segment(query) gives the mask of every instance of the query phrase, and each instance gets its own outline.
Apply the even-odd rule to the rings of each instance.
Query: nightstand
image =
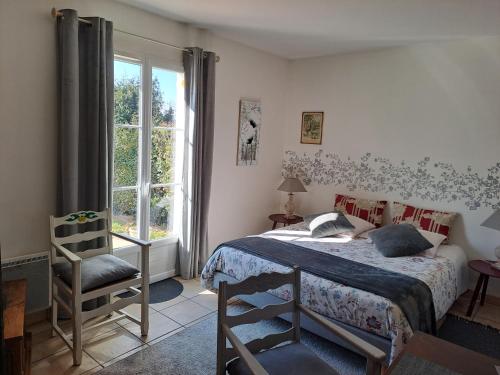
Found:
[[[282,223],[284,227],[285,226],[302,222],[303,221],[303,217],[295,215],[295,216],[291,218],[287,218],[286,219],[285,214],[272,214],[268,217],[273,223],[273,225],[272,230],[276,229],[278,223]]]
[[[500,270],[497,269],[491,266],[491,262],[484,260],[473,260],[468,263],[468,267],[480,273],[469,307],[467,313],[467,317],[471,316],[477,299],[482,288],[480,303],[481,306],[484,305],[487,289],[489,277],[500,278]]]

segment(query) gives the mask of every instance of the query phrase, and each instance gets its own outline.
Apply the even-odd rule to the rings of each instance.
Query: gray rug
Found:
[[[99,375],[117,374],[124,375],[204,375],[215,374],[216,356],[216,314],[212,314],[210,318],[188,328],[146,349],[120,361],[98,372]],[[500,333],[493,329],[449,316],[440,330],[439,336],[444,339],[488,355],[500,354]],[[315,335],[303,330],[301,336],[302,342],[306,345],[341,374],[358,375],[364,374],[365,359],[360,356]],[[255,338],[286,329],[291,324],[278,319],[251,325],[235,327],[236,334],[245,342]],[[244,306],[234,305],[232,309],[239,312],[248,309]]]

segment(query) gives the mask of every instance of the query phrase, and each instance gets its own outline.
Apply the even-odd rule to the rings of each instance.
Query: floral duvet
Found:
[[[432,293],[435,310],[436,319],[442,318],[457,298],[459,293],[455,264],[447,258],[440,256],[432,259],[421,256],[387,258],[380,254],[367,239],[324,238],[320,239],[311,238],[305,224],[299,224],[264,233],[260,236],[291,242],[318,251],[324,252],[391,271],[401,273],[419,279],[428,285]],[[361,290],[337,283],[303,272],[301,288],[301,302],[311,309],[323,315],[387,338],[391,341],[390,361],[400,353],[408,339],[412,336],[412,330],[404,314],[399,307],[386,298]],[[286,267],[229,247],[220,247],[209,259],[202,273],[202,286],[212,289],[215,272],[222,272],[239,280],[255,275],[271,271],[285,272],[290,270]],[[286,286],[269,292],[283,299],[289,299],[291,295],[290,287]]]

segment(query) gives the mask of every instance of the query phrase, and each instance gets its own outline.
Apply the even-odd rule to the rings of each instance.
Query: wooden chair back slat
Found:
[[[83,259],[84,259],[100,255],[107,254],[109,253],[109,249],[108,245],[103,247],[92,249],[88,249],[84,251],[79,252],[75,252],[76,255]]]
[[[275,334],[271,334],[263,338],[256,339],[246,344],[245,345],[251,353],[255,353],[260,352],[258,351],[269,349],[284,342],[293,341],[293,339],[295,330],[292,326],[289,330]],[[230,347],[226,349],[224,358],[225,358],[226,363],[240,356],[239,355],[234,348]]]
[[[293,272],[289,273],[281,273],[274,272],[270,273],[265,273],[258,276],[252,276],[236,284],[226,284],[226,295],[228,299],[237,295],[246,295],[261,292],[265,292],[272,289],[276,289],[287,284],[293,284],[295,280]]]
[[[95,240],[100,238],[104,238],[103,242],[99,243],[100,248],[95,248],[87,249],[83,251],[73,250],[73,252],[82,258],[87,258],[93,256],[112,253],[112,237],[110,233],[111,223],[111,217],[109,208],[102,211],[90,211],[92,210],[74,212],[61,217],[50,216],[50,233],[52,242],[62,246],[68,244],[77,244],[81,242]],[[101,220],[100,230],[91,230],[81,233],[77,233],[62,237],[56,236],[56,228],[66,226],[76,226],[98,221]],[[51,253],[51,264],[60,261],[64,258],[59,256],[53,247]]]
[[[282,343],[299,340],[300,330],[298,315],[298,304],[300,304],[300,270],[295,266],[293,271],[289,273],[280,273],[274,272],[261,274],[257,276],[252,276],[238,283],[228,284],[226,281],[219,283],[219,296],[217,354],[217,375],[224,375],[226,363],[239,356],[234,348],[227,348],[226,337],[235,334],[231,331],[231,327],[245,324],[252,324],[264,320],[268,320],[286,313],[295,314],[291,328],[282,332],[271,334],[264,337],[255,339],[245,344],[246,348],[252,353],[256,353],[262,350],[270,349]],[[294,299],[280,304],[268,305],[262,308],[256,308],[237,315],[227,315],[227,301],[232,297],[239,295],[252,294],[275,289],[288,284],[293,285]]]
[[[85,241],[89,241],[100,238],[107,237],[108,233],[107,228],[102,230],[94,231],[90,231],[82,233],[78,233],[71,235],[63,237],[56,237],[54,242],[60,245],[72,243],[77,243]]]
[[[245,344],[248,349],[251,353],[256,353],[263,350],[269,349],[273,347],[282,343],[294,340],[295,331],[295,327],[291,327],[291,328],[285,331],[278,333],[268,335],[262,338],[256,339],[249,342]]]
[[[99,212],[87,210],[89,211],[80,211],[73,213],[71,213],[65,216],[59,217],[54,217],[54,228],[62,225],[75,225],[87,223],[96,221],[102,219],[107,221],[107,210],[101,211]]]
[[[295,302],[294,300],[279,304],[274,304],[268,305],[262,308],[255,308],[244,313],[237,315],[227,315],[225,321],[226,324],[230,327],[237,326],[243,324],[251,324],[256,323],[260,321],[274,318],[282,314],[291,312],[295,311]]]

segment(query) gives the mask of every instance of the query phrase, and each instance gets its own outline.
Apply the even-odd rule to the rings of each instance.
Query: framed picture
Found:
[[[322,134],[323,126],[324,112],[302,112],[301,138],[301,143],[306,144],[315,144],[320,145],[322,142]]]
[[[248,166],[257,165],[258,156],[260,145],[261,117],[261,102],[257,99],[241,99],[239,109],[238,147],[237,152],[237,166]]]

